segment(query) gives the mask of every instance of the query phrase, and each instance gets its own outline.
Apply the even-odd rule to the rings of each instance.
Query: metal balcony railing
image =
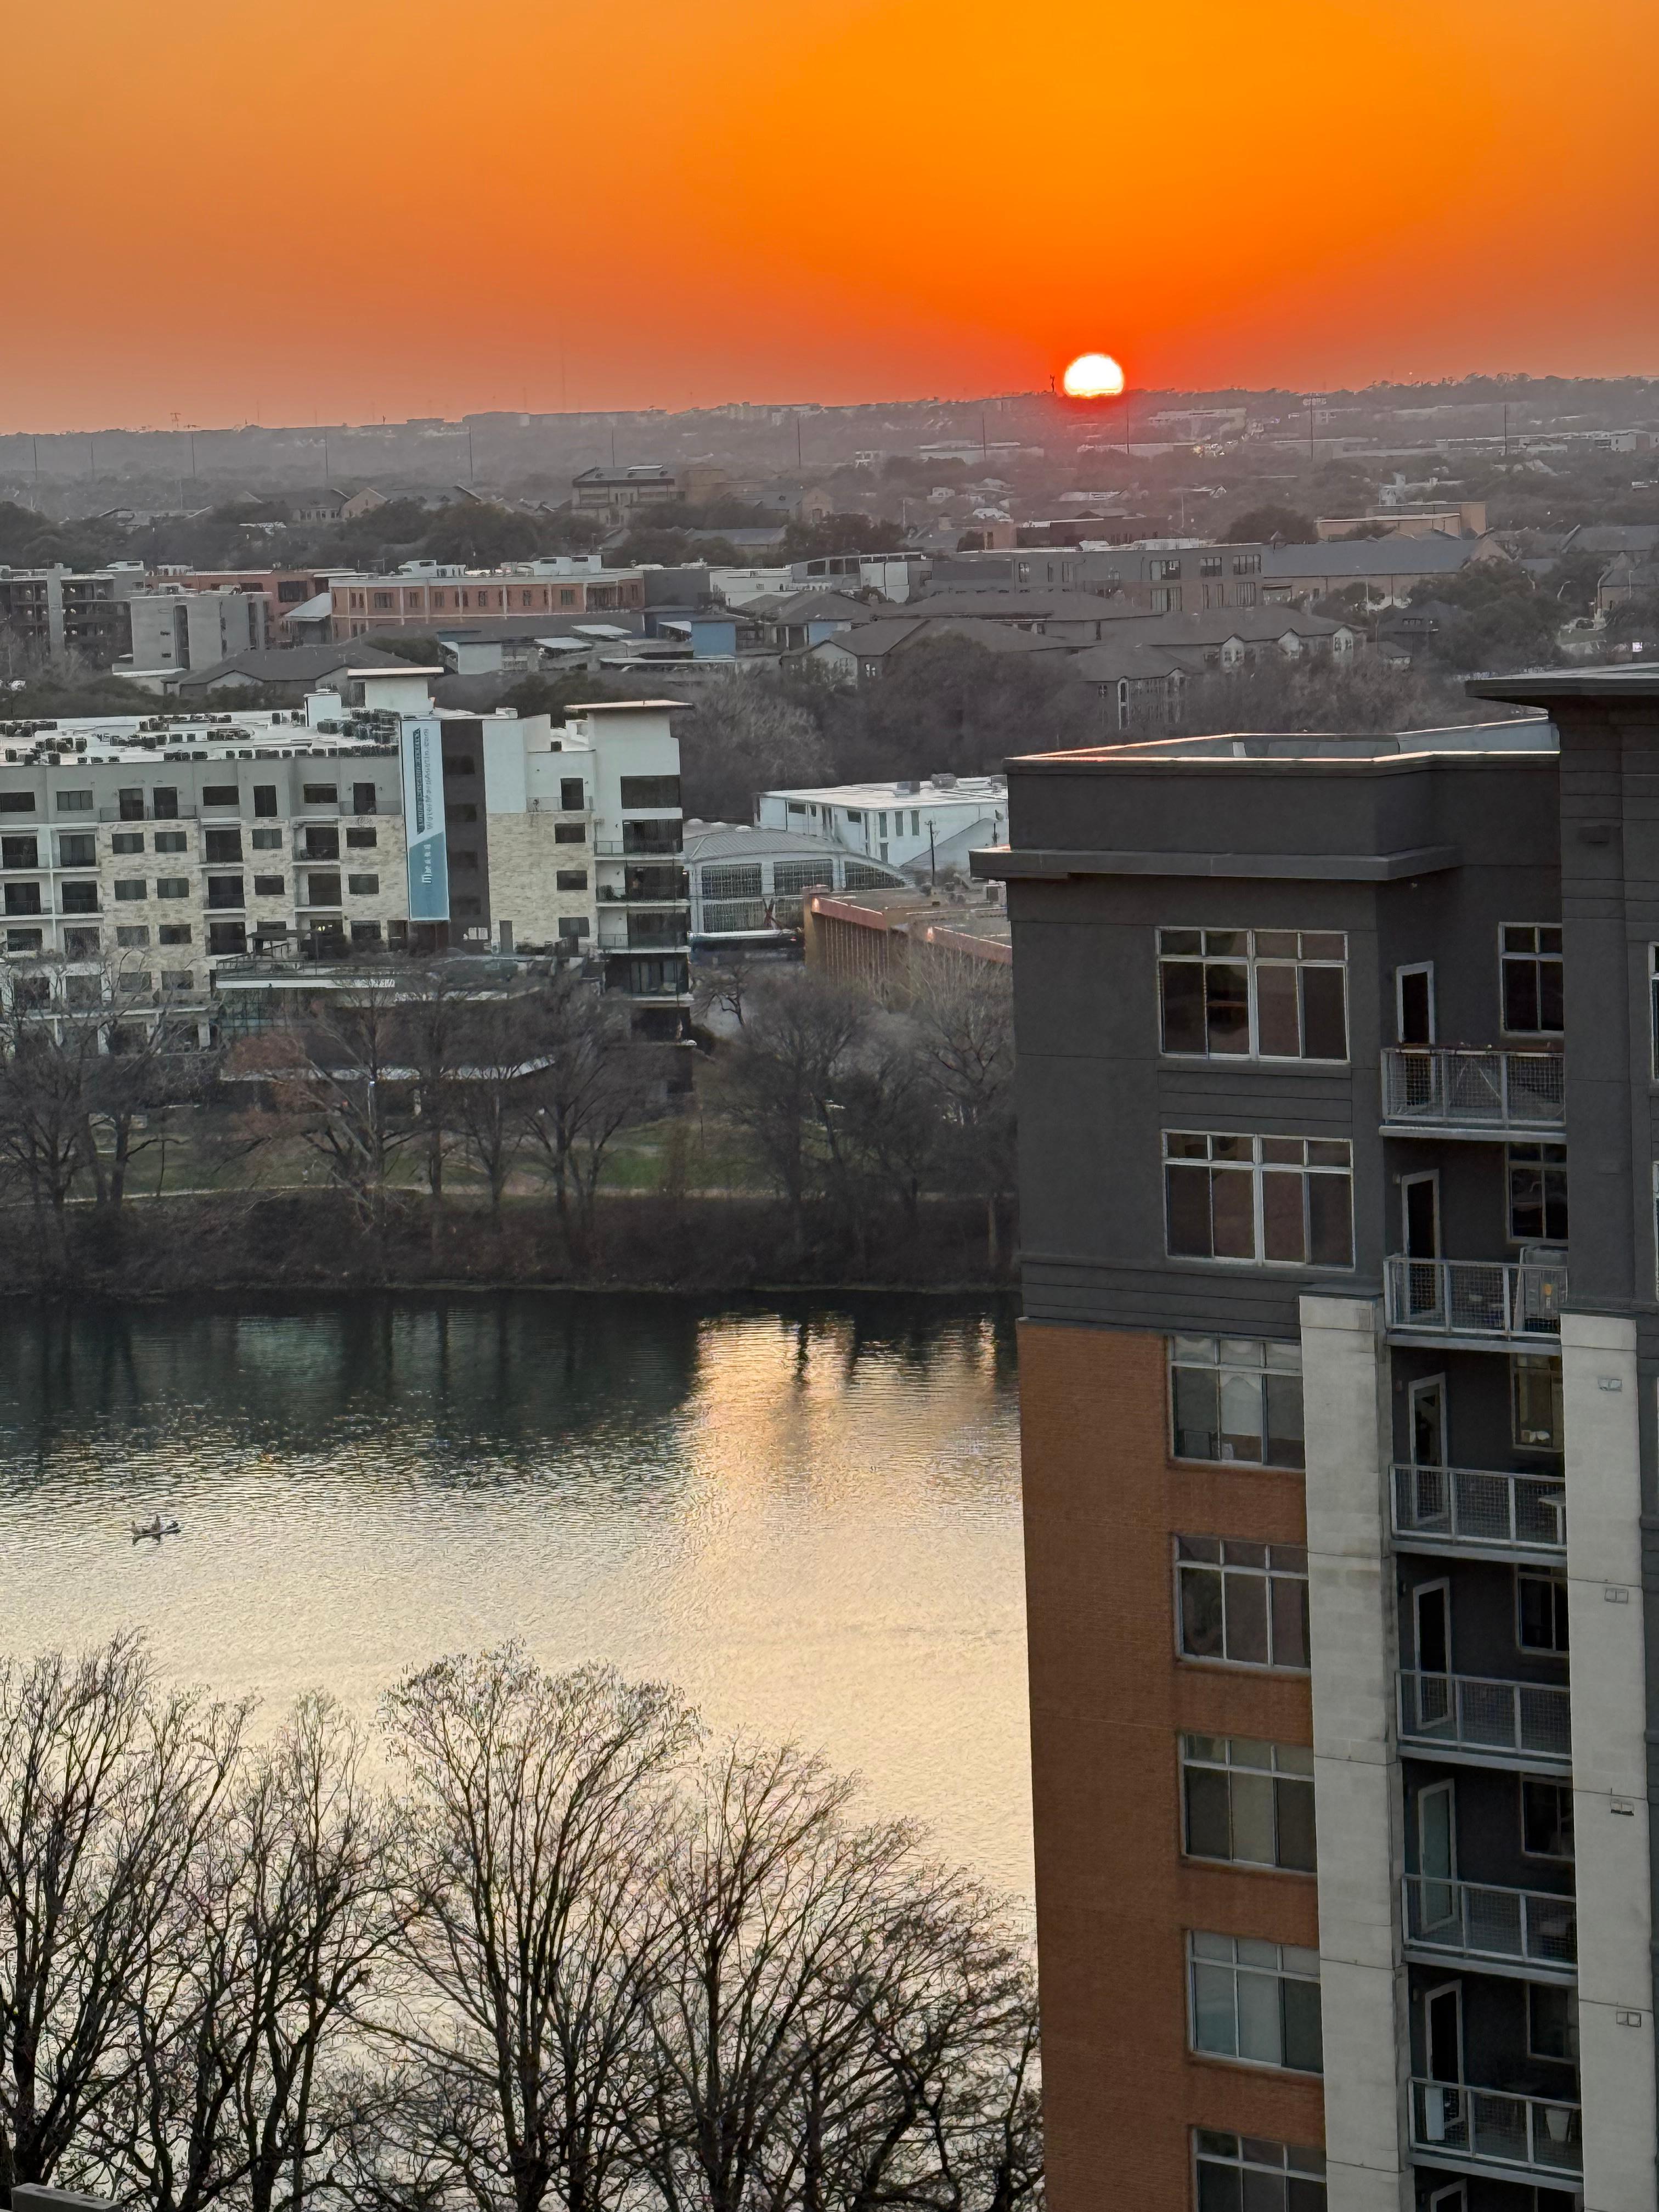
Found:
[[[1509,1963],[1551,1972],[1571,1970],[1577,1964],[1577,1911],[1575,1898],[1418,1875],[1404,1879],[1405,1927],[1407,1942],[1419,1949],[1479,1961]]]
[[[1402,1743],[1479,1754],[1500,1754],[1565,1767],[1571,1764],[1570,1691],[1564,1686],[1402,1670],[1399,1678],[1399,1728]]]
[[[1512,1262],[1416,1259],[1393,1255],[1387,1262],[1388,1318],[1390,1328],[1458,1338],[1505,1340],[1558,1336],[1569,1284],[1566,1262]]]
[[[1565,1127],[1564,1058],[1559,1052],[1516,1052],[1457,1048],[1404,1047],[1385,1049],[1382,1057],[1383,1120],[1389,1124],[1430,1130],[1490,1130],[1493,1132],[1557,1130]]]
[[[1397,1539],[1438,1549],[1460,1547],[1559,1557],[1565,1551],[1565,1487],[1559,1476],[1395,1464],[1393,1469],[1393,1528]]]
[[[1583,2164],[1581,2110],[1577,2103],[1517,2095],[1462,2085],[1418,2080],[1411,2084],[1411,2136],[1413,2148],[1499,2168],[1531,2170],[1550,2175],[1580,2173]]]

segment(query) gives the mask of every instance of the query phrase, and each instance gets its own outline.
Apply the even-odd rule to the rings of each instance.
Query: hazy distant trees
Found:
[[[1269,544],[1277,538],[1287,544],[1311,544],[1317,536],[1314,516],[1280,502],[1271,501],[1251,507],[1236,517],[1224,533],[1224,544]]]
[[[911,1826],[860,1816],[850,1784],[798,1749],[738,1737],[712,1744],[678,1694],[594,1666],[550,1675],[514,1648],[441,1660],[410,1674],[384,1700],[377,1741],[321,1696],[305,1697],[271,1735],[255,1738],[247,1710],[162,1686],[139,1645],[122,1638],[91,1654],[0,1663],[0,2179],[92,2187],[168,2212],[1017,2212],[1042,2196],[1034,1984],[1024,1943],[997,1900],[964,1875],[931,1864]]]

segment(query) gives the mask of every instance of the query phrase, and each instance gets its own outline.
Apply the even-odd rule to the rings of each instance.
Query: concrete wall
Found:
[[[1412,2202],[1402,2127],[1407,2064],[1405,1987],[1400,1916],[1403,1850],[1401,1792],[1394,1733],[1395,1650],[1392,1564],[1385,1533],[1390,1426],[1387,1354],[1375,1301],[1309,1294],[1301,1300],[1320,1940],[1326,2079],[1326,2142],[1329,2212],[1400,2212]]]

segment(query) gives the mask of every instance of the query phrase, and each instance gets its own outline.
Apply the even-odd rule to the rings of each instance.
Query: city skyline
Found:
[[[1593,43],[1564,35],[1559,9],[1462,0],[1414,39],[1369,8],[1301,6],[1252,40],[1217,4],[1104,24],[1070,2],[1012,52],[992,19],[946,18],[935,0],[876,0],[827,21],[793,9],[764,32],[728,6],[684,21],[640,18],[649,67],[634,68],[625,30],[585,0],[553,23],[485,1],[468,14],[465,46],[430,0],[368,1],[277,42],[252,15],[222,20],[192,0],[175,10],[96,5],[76,24],[42,15],[11,27],[15,72],[34,93],[8,139],[5,173],[49,217],[11,239],[11,324],[31,337],[0,365],[0,428],[391,418],[486,410],[694,406],[789,392],[835,403],[962,390],[1041,389],[1079,350],[1110,349],[1139,388],[1354,384],[1501,367],[1563,374],[1636,374],[1658,356],[1659,317],[1632,284],[1659,208],[1641,159],[1635,88],[1601,61],[1641,27],[1632,0],[1617,0]]]

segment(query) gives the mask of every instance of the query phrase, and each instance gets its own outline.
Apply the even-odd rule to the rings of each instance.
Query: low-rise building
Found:
[[[960,896],[949,900],[912,888],[832,895],[828,891],[813,893],[805,900],[803,919],[805,963],[842,980],[900,994],[916,981],[924,962],[947,960],[1012,968],[1012,938],[1006,909],[993,897],[973,903]]]
[[[688,823],[684,851],[690,901],[690,936],[694,958],[776,946],[799,939],[804,894],[819,888],[839,891],[903,886],[905,879],[897,867],[853,854],[832,839],[762,824]]]
[[[211,668],[240,653],[262,652],[267,645],[270,605],[264,594],[229,587],[189,590],[170,584],[130,594],[131,661],[120,672],[139,680],[148,677],[158,682],[189,670]]]
[[[374,635],[385,629],[469,627],[533,614],[578,617],[603,612],[638,611],[646,601],[641,569],[606,568],[596,555],[551,557],[484,571],[427,562],[409,563],[392,574],[357,574],[331,576],[323,590],[281,619],[292,642],[317,642]]]
[[[629,519],[640,509],[677,503],[687,497],[673,469],[661,463],[643,463],[618,467],[593,466],[579,472],[572,480],[572,506],[577,514],[620,522]]]
[[[764,828],[802,832],[902,871],[914,880],[967,869],[967,855],[978,846],[1000,841],[1006,817],[1006,780],[1000,775],[958,776],[940,772],[929,779],[861,783],[817,788],[771,790],[757,795],[755,822]]]
[[[97,666],[109,666],[131,650],[130,597],[147,583],[143,565],[120,562],[98,570],[77,572],[63,564],[33,568],[0,567],[0,631],[24,648],[57,659],[74,657]]]

